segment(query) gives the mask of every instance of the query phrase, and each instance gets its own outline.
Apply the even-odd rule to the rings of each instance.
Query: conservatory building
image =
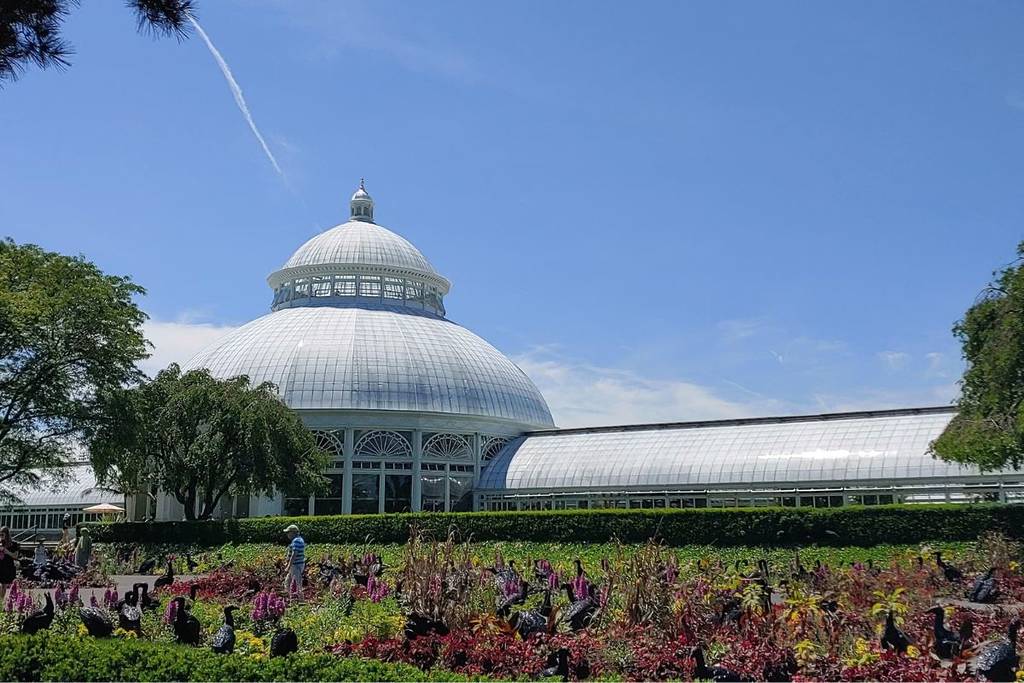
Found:
[[[484,467],[511,439],[529,431],[554,427],[548,407],[534,384],[513,362],[481,338],[447,318],[444,299],[451,285],[417,248],[397,234],[375,222],[375,205],[362,183],[351,199],[349,220],[308,240],[267,279],[273,294],[271,312],[235,330],[190,360],[182,369],[206,368],[217,378],[247,374],[254,383],[273,381],[285,402],[297,412],[332,458],[328,472],[330,491],[322,496],[281,500],[255,497],[224,501],[223,514],[242,516],[472,510],[474,489]],[[181,519],[181,507],[170,496],[160,496],[157,510],[136,510],[133,516]]]
[[[640,508],[779,505],[824,507],[895,502],[1018,500],[1022,478],[1012,473],[985,473],[933,459],[928,448],[955,413],[945,408],[558,430],[540,391],[514,363],[478,336],[448,319],[444,301],[451,284],[413,244],[376,222],[374,202],[361,182],[350,202],[350,220],[317,235],[298,248],[267,280],[272,292],[271,312],[228,334],[190,360],[182,369],[206,368],[218,378],[247,374],[254,383],[271,381],[331,456],[328,493],[308,498],[242,497],[223,501],[222,515],[233,516],[613,507]],[[169,496],[158,496],[156,502],[133,506],[132,518],[181,519],[181,507]]]

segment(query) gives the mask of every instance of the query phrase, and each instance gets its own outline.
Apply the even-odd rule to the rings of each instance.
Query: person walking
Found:
[[[284,529],[289,540],[289,544],[286,559],[287,568],[285,589],[288,596],[296,595],[300,602],[303,598],[303,576],[305,564],[305,549],[306,545],[297,526],[293,524]]]
[[[10,530],[5,526],[0,527],[0,605],[6,596],[8,586],[15,581],[17,574],[17,554],[20,549],[20,545],[12,540]]]

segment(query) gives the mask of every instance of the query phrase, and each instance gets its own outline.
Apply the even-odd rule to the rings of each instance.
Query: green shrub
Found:
[[[206,649],[125,639],[74,638],[43,632],[33,636],[11,635],[0,637],[0,680],[17,681],[372,681],[465,681],[470,679],[457,674],[441,671],[424,672],[409,665],[342,657],[330,654],[294,654],[284,658],[256,659],[241,655],[220,655]]]
[[[1024,506],[988,504],[984,505],[905,505],[814,509],[808,508],[600,510],[517,512],[437,513],[255,518],[223,521],[134,523],[90,525],[95,542],[190,544],[214,546],[228,542],[261,543],[283,541],[282,528],[291,523],[299,524],[307,543],[404,543],[413,525],[437,537],[444,537],[452,527],[463,537],[478,541],[605,542],[613,538],[630,544],[657,538],[673,546],[703,544],[723,546],[809,544],[856,546],[915,543],[932,540],[951,541],[975,540],[985,530],[999,531],[1013,539],[1024,536]]]

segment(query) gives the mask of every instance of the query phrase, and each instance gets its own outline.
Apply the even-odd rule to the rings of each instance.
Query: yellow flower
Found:
[[[920,651],[917,647],[913,645],[908,645],[906,653],[910,658],[916,658],[920,657]]]
[[[79,624],[77,629],[77,633],[79,637],[83,637],[89,635],[87,627],[83,624]]]
[[[1008,568],[1012,571],[1017,571],[1020,567],[1020,566],[1019,562],[1015,561],[1011,561],[1008,566]],[[1018,681],[1020,678],[1020,672],[1018,672]]]
[[[1016,673],[1015,677],[1017,681],[1024,681],[1024,668],[1020,669]]]

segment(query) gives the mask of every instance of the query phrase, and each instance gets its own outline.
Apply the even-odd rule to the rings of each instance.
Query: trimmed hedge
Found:
[[[207,649],[129,639],[101,639],[61,636],[44,631],[33,636],[11,635],[0,637],[0,680],[7,681],[469,681],[468,677],[444,671],[425,672],[410,665],[343,657],[330,654],[294,654],[284,658],[256,659],[241,655],[220,655]]]
[[[262,543],[284,541],[283,528],[292,522],[299,525],[307,543],[405,543],[412,525],[436,537],[443,537],[453,528],[462,537],[479,541],[606,542],[612,539],[638,544],[654,537],[674,546],[696,544],[721,545],[781,545],[817,543],[823,545],[862,546],[930,541],[968,541],[991,529],[1016,539],[1024,536],[1024,506],[992,504],[954,505],[897,505],[826,509],[792,508],[648,510],[591,510],[518,512],[434,513],[255,518],[223,521],[88,524],[96,542],[193,544],[210,546],[228,543]]]

